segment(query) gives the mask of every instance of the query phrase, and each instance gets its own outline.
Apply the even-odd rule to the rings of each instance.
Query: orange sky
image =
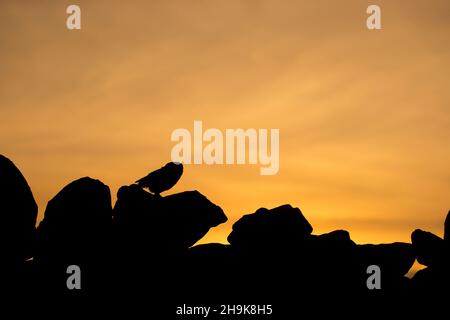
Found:
[[[241,216],[263,206],[272,207],[287,203],[300,207],[318,234],[345,227],[357,242],[409,241],[411,230],[420,227],[442,236],[444,218],[450,206],[450,92],[448,88],[450,71],[450,1],[288,1],[269,0],[99,1],[76,1],[82,9],[82,31],[66,30],[66,8],[73,1],[0,1],[0,152],[13,160],[28,179],[38,203],[41,218],[48,200],[70,181],[86,175],[99,179],[110,186],[114,197],[120,185],[129,184],[170,160],[170,133],[177,128],[192,128],[194,120],[202,120],[205,128],[280,128],[280,172],[274,176],[259,176],[259,166],[186,166],[184,175],[172,192],[197,189],[223,208],[230,222],[211,231],[202,242],[225,241],[233,222]],[[372,2],[381,6],[383,31],[370,31],[365,28],[366,8]]]

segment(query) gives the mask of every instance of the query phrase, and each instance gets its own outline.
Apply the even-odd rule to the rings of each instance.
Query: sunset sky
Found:
[[[259,165],[186,165],[183,177],[169,193],[197,189],[225,210],[230,222],[211,231],[201,242],[225,242],[233,223],[241,216],[262,207],[269,208],[288,203],[300,208],[318,234],[341,228],[350,231],[353,240],[359,243],[409,241],[411,232],[418,227],[442,236],[444,219],[450,207],[450,4],[449,0],[391,1],[214,0],[152,1],[2,1],[0,6],[0,152],[14,161],[28,180],[39,206],[39,220],[43,215],[47,201],[68,183],[82,176],[97,178],[110,186],[114,200],[119,187],[128,184],[170,161],[172,131],[178,128],[193,130],[193,120],[202,120],[204,128],[256,128],[280,128],[280,172],[273,176],[260,176]],[[366,27],[366,7],[377,3],[382,9],[382,30],[369,31]],[[66,29],[66,7],[71,4],[81,5],[82,30]]]

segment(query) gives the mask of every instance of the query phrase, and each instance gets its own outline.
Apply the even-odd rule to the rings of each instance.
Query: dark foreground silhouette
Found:
[[[412,313],[417,309],[449,297],[450,237],[450,217],[446,218],[444,239],[423,230],[412,231],[411,243],[372,244],[360,245],[352,241],[347,231],[339,230],[319,235],[312,234],[313,228],[299,209],[286,204],[272,209],[261,208],[237,221],[228,237],[229,244],[206,244],[194,246],[211,228],[227,221],[224,211],[197,191],[188,191],[161,197],[159,193],[166,190],[180,178],[182,171],[169,177],[153,173],[150,184],[124,186],[119,189],[117,203],[112,207],[109,187],[99,181],[87,177],[74,181],[65,187],[48,203],[43,220],[35,230],[37,207],[25,178],[10,160],[0,155],[0,229],[2,293],[10,296],[41,301],[41,308],[48,306],[53,309],[58,301],[79,306],[80,301],[99,304],[112,311],[125,306],[133,310],[141,308],[151,314],[162,312],[160,319],[178,318],[175,311],[176,306],[190,305],[251,304],[273,306],[272,318],[284,319],[310,311],[317,313],[337,314],[365,308],[371,313],[377,310],[408,310]],[[67,285],[69,265],[79,266],[81,273],[81,289],[70,290]],[[381,273],[381,289],[369,289],[367,268],[371,265],[379,266]],[[416,259],[427,268],[417,272],[412,279],[404,277]],[[148,193],[142,187],[150,187],[156,194]],[[265,319],[253,315],[252,319]]]

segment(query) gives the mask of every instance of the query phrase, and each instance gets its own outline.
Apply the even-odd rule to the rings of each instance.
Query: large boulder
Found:
[[[118,240],[123,245],[132,246],[124,249],[138,252],[142,255],[150,248],[155,251],[173,253],[186,249],[193,245],[207,233],[209,229],[227,221],[227,218],[221,208],[210,201],[198,191],[188,191],[163,197],[155,196],[145,191],[136,185],[120,187],[118,194],[118,199],[114,208],[114,223],[118,236]]]
[[[322,243],[328,247],[335,249],[338,248],[343,248],[354,247],[355,243],[351,239],[349,232],[345,230],[334,230],[334,231],[316,236],[317,241],[321,243]]]
[[[38,228],[38,247],[37,258],[47,260],[74,261],[76,262],[99,258],[107,251],[110,244],[110,236],[112,217],[111,197],[109,187],[100,181],[86,177],[74,181],[65,187],[52,199],[48,203],[44,217]]]
[[[152,217],[151,214],[155,209],[157,199],[152,193],[147,192],[134,183],[133,185],[120,187],[117,194],[117,200],[114,206],[113,213],[113,221],[116,228],[121,232],[132,233],[138,229],[145,231],[149,226],[145,224],[149,222]],[[150,229],[147,233],[151,233]]]
[[[418,229],[411,234],[412,243],[417,255],[418,262],[428,267],[421,270],[416,273],[412,279],[412,282],[418,293],[429,292],[441,292],[448,291],[450,284],[450,242],[448,241],[449,233],[449,216],[447,216],[445,223],[444,239],[432,233]]]
[[[445,241],[436,235],[432,233],[417,229],[411,235],[412,244],[416,253],[418,262],[423,265],[430,266],[442,264],[445,257]]]
[[[365,274],[367,266],[374,265],[380,266],[382,281],[382,285],[384,288],[397,285],[403,283],[404,277],[414,263],[415,259],[415,254],[414,249],[411,244],[396,242],[397,243],[385,244],[381,244],[373,245],[375,244],[357,245],[357,257],[361,266],[361,273]]]
[[[311,290],[323,291],[325,287],[330,295],[334,291],[340,292],[350,288],[355,289],[355,284],[358,280],[356,276],[358,271],[356,256],[356,244],[351,240],[349,232],[344,230],[336,230],[329,233],[318,235],[312,235],[308,237],[302,247],[298,251],[293,253],[297,258],[298,264],[291,274],[301,273],[298,282],[300,286],[306,286]]]
[[[312,227],[298,208],[294,208],[289,205],[284,205],[271,209],[261,208],[254,213],[245,215],[234,224],[232,231],[228,237],[234,257],[234,266],[228,269],[236,271],[232,282],[237,283],[238,289],[232,294],[241,298],[250,296],[262,299],[282,291],[291,292],[298,289],[306,273],[304,267],[308,262],[309,255],[305,251],[305,246],[311,237]]]
[[[325,267],[328,268],[332,265],[343,265],[347,263],[349,259],[353,257],[357,245],[351,240],[349,232],[345,230],[336,230],[329,233],[318,235],[312,235],[308,237],[306,243],[303,247],[303,252],[309,256],[307,260],[315,264],[319,262],[326,264]]]
[[[289,205],[283,205],[272,209],[260,208],[254,213],[245,215],[233,225],[233,229],[228,238],[229,243],[234,246],[244,248],[249,248],[288,247],[295,246],[311,233],[313,229],[300,210]]]
[[[233,289],[233,285],[240,268],[244,268],[239,262],[233,249],[230,245],[214,243],[195,245],[189,249],[183,257],[182,264],[183,268],[179,268],[175,274],[178,276],[177,282],[179,290],[183,290],[185,295],[198,298],[202,296],[205,298],[211,295],[211,283],[214,282],[214,295],[216,298],[219,293],[228,293]]]
[[[35,233],[35,227],[37,215],[37,205],[33,197],[32,191],[24,177],[16,166],[6,157],[0,155],[0,256],[2,261],[14,263],[26,260],[32,255],[32,249]]]
[[[222,209],[210,201],[198,191],[187,191],[167,196],[161,199],[159,207],[161,213],[170,219],[172,223],[169,233],[170,236],[178,238],[179,242],[182,247],[189,247],[195,244],[199,240],[208,232],[210,228],[217,226],[227,221],[227,218]]]

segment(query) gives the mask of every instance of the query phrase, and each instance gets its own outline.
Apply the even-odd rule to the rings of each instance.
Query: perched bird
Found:
[[[159,196],[160,193],[168,190],[174,186],[178,181],[181,177],[183,172],[183,167],[182,163],[169,162],[161,168],[150,173],[146,176],[136,181],[137,185],[143,188],[147,188],[153,193]]]

